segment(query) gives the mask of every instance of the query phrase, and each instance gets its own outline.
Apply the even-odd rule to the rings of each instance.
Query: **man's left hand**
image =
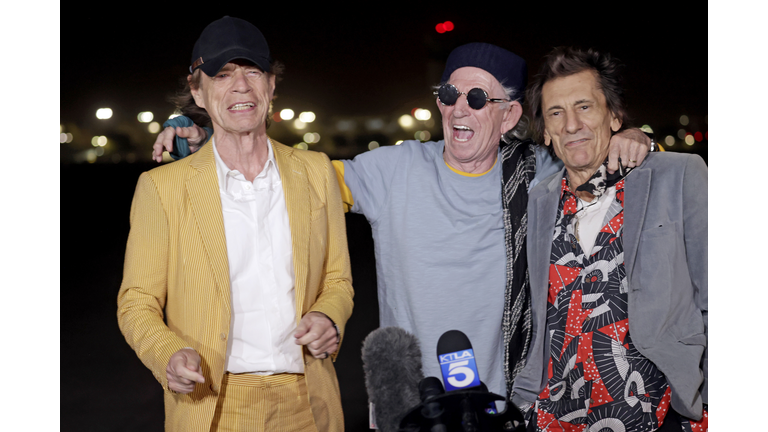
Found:
[[[294,335],[296,339],[296,343],[300,345],[305,345],[310,353],[316,358],[323,359],[328,357],[338,349],[337,333],[332,321],[325,315],[319,312],[309,312],[302,318]]]
[[[650,138],[639,129],[634,128],[625,130],[616,134],[611,138],[609,146],[609,157],[608,172],[612,174],[618,169],[619,165],[618,160],[620,156],[622,166],[627,167],[634,167],[640,165],[650,150],[651,142]]]

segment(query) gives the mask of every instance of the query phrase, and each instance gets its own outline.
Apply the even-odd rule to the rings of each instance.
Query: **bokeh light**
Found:
[[[137,117],[139,122],[144,123],[148,123],[152,121],[154,117],[153,113],[148,111],[144,111],[146,112],[140,112]]]
[[[429,120],[431,117],[431,113],[430,111],[426,109],[419,108],[414,111],[414,116],[417,120],[424,121]]]
[[[415,122],[413,117],[407,114],[403,114],[398,120],[398,123],[402,128],[407,129],[412,128]]]
[[[299,120],[300,120],[305,123],[309,123],[313,122],[316,118],[315,114],[312,112],[303,112],[299,114]]]
[[[101,108],[97,110],[96,115],[97,118],[102,120],[111,118],[113,114],[113,111],[109,108]]]
[[[379,147],[380,146],[378,142],[376,141],[371,141],[368,145],[368,149],[371,150],[373,150]]]
[[[682,115],[681,117],[680,115],[679,121],[681,125],[686,126],[689,124],[689,119],[687,115]]]
[[[287,108],[280,111],[280,117],[284,120],[290,120],[294,118],[295,114],[293,110],[291,109],[287,109]]]
[[[148,126],[148,131],[151,133],[159,133],[162,128],[159,122],[151,122]]]

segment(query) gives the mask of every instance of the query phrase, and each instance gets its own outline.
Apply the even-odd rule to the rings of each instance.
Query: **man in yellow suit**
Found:
[[[293,149],[268,138],[265,129],[280,67],[271,58],[265,38],[255,26],[240,19],[225,17],[208,25],[194,46],[185,100],[211,119],[215,136],[208,145],[188,158],[141,174],[131,208],[131,229],[127,245],[123,280],[118,297],[118,321],[125,338],[164,388],[166,430],[203,431],[343,431],[343,420],[338,382],[332,365],[352,309],[352,288],[344,218],[338,185],[331,163],[324,154]]]

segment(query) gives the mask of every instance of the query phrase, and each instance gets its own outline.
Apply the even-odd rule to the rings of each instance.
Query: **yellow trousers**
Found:
[[[244,432],[248,431],[289,432],[318,432],[311,412],[304,374],[281,374],[266,376],[247,374],[232,374],[228,373],[224,376],[211,428],[211,432]]]

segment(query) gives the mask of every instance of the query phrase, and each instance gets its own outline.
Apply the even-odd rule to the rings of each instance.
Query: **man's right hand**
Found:
[[[174,353],[170,359],[166,371],[169,389],[176,392],[186,394],[193,391],[196,383],[204,383],[205,379],[200,372],[200,367],[201,359],[198,353],[191,349],[185,348]]]
[[[162,162],[162,155],[164,151],[170,152],[173,150],[174,138],[177,136],[188,139],[191,153],[197,151],[203,143],[206,136],[205,130],[196,125],[189,127],[166,127],[162,132],[158,134],[156,141],[153,146],[153,151],[152,158],[157,162]]]

